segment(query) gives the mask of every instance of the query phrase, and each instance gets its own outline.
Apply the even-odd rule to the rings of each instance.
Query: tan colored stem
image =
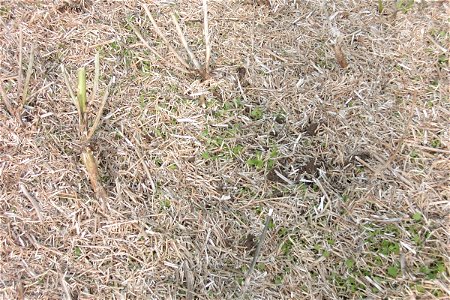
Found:
[[[208,21],[208,11],[207,0],[203,0],[203,4],[204,22],[204,34],[206,50],[205,65],[205,75],[208,76],[209,72],[209,68],[211,53],[211,49],[209,36]]]
[[[89,141],[92,137],[100,123],[101,117],[103,113],[105,105],[109,95],[110,91],[111,88],[115,80],[115,77],[112,77],[109,83],[104,95],[100,106],[98,110],[93,124],[89,130],[85,141]]]
[[[182,43],[192,62],[197,70],[200,70],[201,68],[200,64],[198,60],[195,55],[190,48],[182,31],[176,17],[172,11],[171,13],[171,17],[173,25],[174,24],[179,37]]]
[[[95,56],[94,63],[95,72],[94,75],[94,83],[92,96],[92,100],[94,100],[95,101],[97,97],[99,85],[100,69],[100,55],[98,51]]]
[[[32,45],[31,51],[26,74],[25,81],[23,88],[22,96],[20,105],[23,107],[27,102],[27,97],[30,79],[33,72],[34,57],[35,45]]]
[[[189,65],[178,53],[170,44],[166,37],[164,36],[156,22],[150,12],[147,6],[148,5],[142,4],[143,7],[147,16],[148,16],[153,26],[155,31],[157,34],[164,42],[169,49],[174,55],[177,59],[185,68],[189,69],[190,67]]]
[[[164,64],[173,68],[181,72],[186,73],[190,73],[190,71],[185,69],[186,68],[181,68],[169,63],[169,62],[160,55],[157,51],[153,49],[143,37],[139,30],[133,24],[129,22],[128,23],[134,32],[138,37],[146,48],[149,50],[162,61],[163,61]]]
[[[77,99],[73,90],[70,84],[70,83],[66,69],[65,69],[64,65],[61,65],[61,69],[63,76],[64,81],[69,92],[69,94],[73,102],[77,109],[79,116],[79,118],[80,120],[81,116],[79,105]]]
[[[19,51],[18,56],[19,54],[18,61],[18,66],[19,68],[18,73],[18,77],[17,86],[19,92],[22,88],[23,80],[22,63],[23,65],[23,33],[21,28],[19,31]]]

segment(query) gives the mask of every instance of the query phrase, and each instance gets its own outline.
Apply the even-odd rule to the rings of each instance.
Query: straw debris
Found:
[[[281,1],[74,1],[28,1],[1,0],[0,8],[0,299],[449,299],[450,134],[448,1]]]

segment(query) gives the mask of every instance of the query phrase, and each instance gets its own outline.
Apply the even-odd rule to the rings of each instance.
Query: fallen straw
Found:
[[[38,202],[28,191],[24,185],[20,183],[19,185],[20,189],[22,192],[31,203],[36,212],[36,213],[38,217],[41,222],[43,221],[43,216],[42,211]]]
[[[248,271],[246,275],[243,291],[244,292],[246,291],[250,283],[250,281],[251,275],[254,269],[263,244],[265,239],[273,212],[273,209],[270,209],[265,221],[265,225],[261,234],[252,262]]]

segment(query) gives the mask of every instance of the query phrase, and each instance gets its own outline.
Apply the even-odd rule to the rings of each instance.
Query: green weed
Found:
[[[406,14],[413,6],[415,1],[413,0],[398,0],[396,4],[396,8]]]
[[[419,212],[415,212],[412,217],[413,220],[417,222],[420,222],[422,219],[422,214]]]
[[[250,117],[254,120],[258,120],[262,119],[263,115],[264,115],[264,111],[260,107],[256,107],[252,109],[250,113]]]
[[[171,203],[170,199],[166,199],[168,198],[165,199],[160,202],[160,204],[162,209],[169,209],[171,207]]]
[[[77,257],[77,258],[81,256],[82,252],[80,248],[81,247],[76,246],[75,248],[74,246],[73,252],[75,257]]]
[[[278,149],[276,147],[269,151],[269,152],[266,159],[261,151],[256,151],[256,153],[250,158],[246,162],[248,166],[256,168],[257,170],[261,170],[265,168],[269,170],[273,168],[276,162],[276,158],[278,157]]]
[[[436,260],[428,266],[423,266],[419,268],[420,272],[424,275],[426,279],[431,280],[433,280],[437,278],[439,274],[443,273],[447,270],[446,269],[444,262],[442,258],[439,258]]]
[[[282,244],[281,249],[282,254],[286,256],[289,255],[294,245],[290,238],[288,239]]]
[[[437,139],[434,139],[432,140],[430,145],[434,148],[441,148],[442,144],[440,140],[436,138]]]
[[[256,267],[255,267],[258,271],[263,272],[266,270],[266,267],[264,263],[260,262],[257,264],[256,263]]]
[[[417,150],[413,149],[410,153],[410,157],[414,159],[415,159],[419,158],[419,152],[418,154]]]
[[[264,166],[264,161],[263,156],[261,151],[257,151],[254,156],[247,160],[247,165],[254,167],[259,170],[263,168]]]
[[[448,60],[449,62],[448,56],[445,54],[441,54],[438,58],[438,63],[440,66],[444,66],[448,65]]]
[[[283,283],[283,279],[284,279],[283,275],[279,275],[275,276],[274,280],[274,284],[279,285],[281,285]]]
[[[394,264],[396,265],[393,265],[389,267],[388,267],[387,271],[388,275],[394,278],[396,278],[398,275],[400,271],[400,269],[399,264]]]
[[[355,265],[355,261],[352,259],[347,259],[345,262],[346,267],[349,269],[353,269],[354,265]]]

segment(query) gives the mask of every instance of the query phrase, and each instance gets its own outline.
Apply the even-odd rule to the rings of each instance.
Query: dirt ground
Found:
[[[2,89],[0,107],[0,299],[449,299],[450,122],[448,46],[450,5],[445,1],[271,0],[207,1],[211,59],[209,76],[188,73],[168,47],[169,42],[191,69],[191,59],[180,41],[170,13],[174,12],[186,40],[201,65],[205,64],[206,48],[202,1],[145,1],[167,43],[157,34],[141,2],[108,0],[0,1],[0,76]],[[108,196],[102,200],[94,191],[80,154],[87,145],[81,143],[76,109],[61,71],[63,63],[68,74],[68,83],[76,93],[77,69],[85,65],[88,76],[88,114],[92,123],[111,77],[115,77],[99,126],[88,146],[97,160],[100,182]],[[100,59],[99,96],[93,98],[94,58],[98,51]],[[268,233],[263,241],[259,238],[266,227]],[[256,266],[249,267],[256,255]]]

